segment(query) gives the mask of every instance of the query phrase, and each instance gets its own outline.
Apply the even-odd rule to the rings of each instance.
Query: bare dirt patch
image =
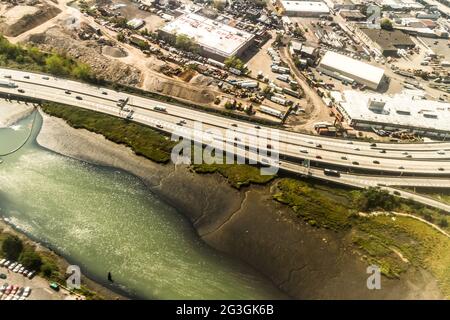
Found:
[[[61,10],[54,6],[43,3],[35,6],[25,6],[19,5],[8,8],[7,6],[3,5],[0,10],[3,19],[0,25],[0,32],[7,36],[15,37],[38,26],[59,14]]]

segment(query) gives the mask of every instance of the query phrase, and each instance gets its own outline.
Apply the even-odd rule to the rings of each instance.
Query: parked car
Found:
[[[27,297],[29,296],[31,292],[31,288],[30,287],[26,287],[25,286],[24,291],[22,295],[23,297]]]
[[[14,262],[10,264],[8,268],[9,270],[13,270],[16,266],[18,263],[16,262]]]
[[[19,287],[17,286],[13,286],[12,291],[11,289],[11,293],[12,295],[16,294],[16,293],[19,289]]]
[[[58,284],[54,282],[50,283],[50,288],[56,291],[59,291],[60,288]]]
[[[12,285],[8,285],[6,289],[5,290],[5,294],[9,295],[11,292],[13,288],[13,286]]]
[[[8,283],[4,283],[0,288],[0,292],[3,293],[5,292],[8,287]]]

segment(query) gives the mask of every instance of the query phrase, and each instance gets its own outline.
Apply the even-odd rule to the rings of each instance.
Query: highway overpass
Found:
[[[391,192],[396,186],[450,188],[450,142],[404,144],[374,143],[332,138],[297,133],[279,129],[274,129],[278,135],[277,151],[280,155],[279,167],[284,170],[361,188],[372,186],[383,188]],[[128,113],[117,106],[118,99],[129,99],[128,106],[134,110],[133,120],[169,133],[181,130],[199,136],[206,134],[214,135],[217,131],[222,133],[215,138],[223,139],[226,130],[233,130],[239,140],[261,139],[259,132],[273,129],[249,122],[222,117],[217,115],[162,102],[70,80],[39,74],[0,68],[0,78],[13,82],[19,87],[15,88],[0,86],[0,93],[27,98],[33,98],[75,106],[125,118]],[[450,212],[450,207],[432,199],[401,190],[401,195],[441,209]],[[237,147],[236,152],[249,159],[253,159],[261,163],[262,159],[258,154],[252,154],[250,150]],[[341,177],[331,177],[323,174],[323,167],[339,168]],[[195,132],[194,125],[195,121],[201,121],[203,125],[203,132]],[[308,169],[303,166],[303,159],[309,159],[314,166]],[[167,112],[154,111],[156,106],[163,106]],[[239,141],[224,141],[224,143],[239,145]],[[180,128],[179,121],[184,120],[185,124]]]

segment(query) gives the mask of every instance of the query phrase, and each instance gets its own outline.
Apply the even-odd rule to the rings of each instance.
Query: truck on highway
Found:
[[[5,80],[0,80],[0,86],[2,87],[15,88],[19,87],[14,82]]]

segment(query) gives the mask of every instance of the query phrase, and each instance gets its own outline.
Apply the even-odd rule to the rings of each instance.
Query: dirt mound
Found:
[[[210,77],[205,76],[201,74],[198,74],[191,79],[190,82],[192,85],[201,86],[205,87],[210,85],[213,83],[214,79]]]
[[[183,85],[182,83],[179,84],[172,81],[166,80],[168,81],[155,78],[150,78],[145,85],[145,89],[158,92],[167,95],[180,98],[194,103],[205,104],[209,104],[213,102],[215,98],[215,94],[207,89],[198,89],[192,86]]]
[[[102,49],[102,54],[115,58],[122,58],[127,56],[127,53],[124,51],[118,48],[109,46],[103,46]]]
[[[136,68],[119,61],[108,58],[102,54],[102,46],[95,41],[84,41],[78,40],[78,35],[73,31],[64,30],[59,27],[53,27],[43,33],[30,35],[27,41],[46,51],[52,51],[56,50],[57,52],[64,53],[71,57],[91,66],[92,70],[98,77],[122,84],[135,86],[139,84],[141,76],[141,72]]]
[[[43,23],[59,14],[61,11],[59,8],[49,5],[44,4],[36,7],[20,6],[14,7],[8,11],[5,15],[11,15],[11,19],[7,19],[7,22],[0,24],[0,32],[7,36],[15,37],[42,24]]]

